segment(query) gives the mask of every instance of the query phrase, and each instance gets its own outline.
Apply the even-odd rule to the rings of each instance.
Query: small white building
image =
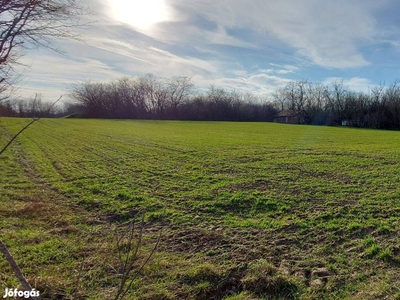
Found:
[[[352,126],[352,121],[348,120],[342,120],[342,121],[341,125],[344,126]]]

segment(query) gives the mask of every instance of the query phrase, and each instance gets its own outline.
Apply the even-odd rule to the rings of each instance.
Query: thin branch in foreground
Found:
[[[26,291],[31,291],[33,290],[31,286],[22,273],[19,267],[15,261],[13,257],[1,239],[0,240],[0,251],[4,256],[15,273],[19,281],[25,290]],[[37,297],[31,297],[31,299],[40,299]]]
[[[152,250],[146,258],[140,265],[139,267],[135,268],[135,264],[139,259],[139,252],[142,245],[144,226],[144,213],[143,213],[139,224],[139,228],[136,229],[135,222],[135,216],[128,225],[127,229],[119,237],[116,231],[117,239],[117,249],[119,257],[121,277],[117,293],[114,300],[119,300],[123,299],[131,288],[134,281],[148,263],[158,247],[162,236],[162,228],[160,231],[156,242]],[[123,242],[126,237],[127,239],[127,251],[125,258],[123,258]],[[139,232],[135,238],[134,233],[135,229]]]
[[[31,286],[22,273],[22,272],[15,260],[2,240],[0,238],[0,251],[8,262],[13,271],[15,272],[16,276],[23,287],[26,291],[32,291],[32,287]],[[36,118],[38,119],[34,119],[24,127],[15,135],[13,137],[2,149],[0,152],[0,156],[4,153],[7,148],[13,143],[18,136],[22,133],[30,126],[34,123],[40,120],[42,118]],[[48,109],[48,113],[52,107],[58,102],[61,100],[62,96],[60,96]],[[31,299],[40,299],[37,297],[31,297]]]
[[[0,152],[0,156],[2,155],[5,150],[9,147],[18,136],[34,123],[40,120],[41,118],[40,116],[39,118],[35,118],[29,123],[24,127],[15,135],[13,137],[6,145],[7,146],[4,146]],[[51,109],[55,104],[61,100],[62,96],[60,96],[59,99],[52,104],[47,111],[47,113],[49,113]]]

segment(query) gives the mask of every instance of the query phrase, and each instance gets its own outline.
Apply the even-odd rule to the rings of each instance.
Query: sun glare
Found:
[[[167,7],[165,0],[108,0],[111,7],[112,13],[113,18],[117,20],[128,24],[138,29],[144,30],[148,29],[153,25],[160,22],[168,20],[168,16]]]

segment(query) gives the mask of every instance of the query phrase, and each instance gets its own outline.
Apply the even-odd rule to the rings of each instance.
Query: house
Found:
[[[342,120],[341,125],[344,126],[352,126],[352,121],[348,120]]]
[[[350,120],[347,119],[343,120],[342,120],[341,124],[342,126],[355,127],[362,127],[365,125],[362,122],[354,120]]]
[[[296,124],[300,124],[304,123],[304,118],[298,113],[294,113],[290,111],[283,111],[279,113],[274,117],[273,122],[280,123]]]

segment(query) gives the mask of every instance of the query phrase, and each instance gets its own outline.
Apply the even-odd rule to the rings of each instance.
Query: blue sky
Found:
[[[329,84],[341,78],[348,88],[365,92],[382,81],[388,85],[399,79],[400,59],[400,1],[391,0],[334,0],[172,0],[82,0],[82,4],[90,8],[92,15],[85,17],[92,25],[83,32],[82,41],[55,40],[54,45],[65,51],[64,55],[43,48],[28,50],[22,62],[29,67],[25,72],[17,93],[24,97],[31,97],[40,92],[48,102],[66,94],[72,85],[83,81],[104,82],[127,76],[150,74],[161,77],[167,77],[184,75],[191,76],[198,89],[206,89],[212,84],[222,88],[250,91],[258,95],[271,95],[275,89],[293,80],[306,80],[316,83]]]

